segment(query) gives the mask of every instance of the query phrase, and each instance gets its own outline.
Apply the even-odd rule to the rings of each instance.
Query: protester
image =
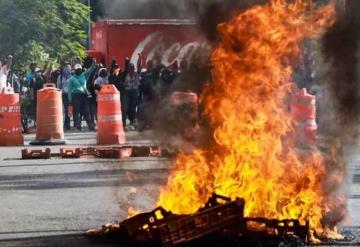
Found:
[[[126,70],[125,79],[126,102],[126,111],[130,121],[130,130],[134,130],[136,129],[135,124],[136,116],[136,112],[139,95],[140,75],[135,69],[135,64],[131,63],[130,62],[128,70]]]
[[[87,91],[88,89],[89,94],[87,98],[89,109],[90,120],[94,125],[95,127],[95,122],[97,121],[97,94],[95,86],[95,81],[99,72],[99,70],[104,67],[103,66],[102,64],[98,64],[95,69],[90,75],[87,81],[86,85]],[[93,61],[91,57],[89,57],[85,59],[84,63],[84,67],[87,69],[91,67],[93,63]],[[83,118],[83,116],[80,117]]]
[[[83,73],[82,66],[79,64],[75,65],[75,73],[68,81],[68,98],[73,107],[74,115],[74,119],[76,128],[80,131],[82,130],[81,115],[85,117],[89,130],[95,130],[95,123],[91,120],[90,115],[89,108],[88,97],[92,97],[90,93],[87,88],[87,81],[96,68],[96,64],[94,62],[91,67],[84,72]]]
[[[22,88],[21,87],[20,78],[18,74],[14,72],[14,73],[11,74],[10,78],[12,87],[13,87],[15,93],[21,93]]]
[[[29,71],[26,75],[26,79],[28,82],[28,83],[32,82],[32,80],[36,73],[37,68],[37,64],[36,63],[32,63],[29,65],[30,73]]]
[[[13,56],[9,55],[6,62],[2,63],[4,62],[0,61],[0,93],[7,85],[7,79],[12,63],[12,57]]]
[[[33,63],[29,65],[30,71],[26,77],[26,81],[28,82],[28,86],[30,90],[32,97],[32,113],[31,115],[33,116],[35,123],[36,121],[36,111],[38,102],[37,101],[37,92],[41,89],[42,89],[45,82],[45,77],[44,79],[43,74],[40,70],[35,63]]]
[[[108,84],[109,82],[108,77],[108,73],[106,68],[101,68],[98,73],[98,78],[96,79],[94,85],[95,83],[95,89],[97,93],[100,91],[102,86]]]
[[[170,67],[165,67],[161,72],[160,78],[161,90],[161,96],[164,97],[168,95],[170,93],[171,87],[173,84],[179,72],[177,71],[179,70],[177,61],[175,61],[173,65]]]
[[[60,75],[57,80],[57,88],[61,90],[62,94],[63,109],[64,119],[64,128],[65,130],[69,130],[71,129],[70,124],[70,118],[68,114],[69,102],[68,86],[68,82],[71,76],[71,67],[70,63],[65,63],[60,73]]]
[[[126,127],[126,120],[127,116],[126,113],[126,99],[125,80],[125,73],[121,70],[120,66],[115,62],[117,61],[113,61],[111,68],[112,73],[111,74],[108,79],[110,84],[114,85],[120,93],[121,108],[122,114],[123,126]]]
[[[155,88],[157,84],[156,75],[155,75],[153,62],[150,59],[147,63],[146,69],[141,69],[140,80],[139,93],[138,110],[138,114],[139,130],[141,131],[151,126],[151,118],[150,114],[155,106],[156,96],[156,90]]]

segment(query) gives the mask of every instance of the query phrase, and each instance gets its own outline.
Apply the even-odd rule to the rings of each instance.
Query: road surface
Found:
[[[160,185],[165,185],[168,174],[168,169],[171,164],[170,160],[155,158],[132,158],[127,160],[79,159],[19,160],[21,147],[2,147],[0,151],[0,246],[113,246],[102,241],[91,241],[83,236],[83,232],[90,228],[97,228],[105,223],[124,220],[127,216],[129,206],[142,211],[148,211],[154,208]],[[349,217],[345,224],[360,228],[359,210],[360,206],[360,156],[353,158],[347,191],[349,195]],[[96,134],[92,132],[75,132],[66,134],[66,138],[72,146],[82,145],[94,145],[96,141]],[[136,144],[151,143],[134,132],[128,132],[129,143]],[[34,139],[34,135],[26,135],[26,144]],[[54,151],[60,147],[52,147]]]

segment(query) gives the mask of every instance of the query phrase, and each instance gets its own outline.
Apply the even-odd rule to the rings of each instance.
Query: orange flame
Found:
[[[240,14],[227,23],[220,24],[218,28],[222,41],[212,52],[213,81],[202,95],[202,102],[205,107],[205,114],[214,130],[214,136],[217,146],[207,150],[197,150],[190,154],[180,154],[177,158],[167,185],[161,192],[158,204],[175,213],[185,214],[193,213],[203,206],[211,194],[215,193],[232,198],[241,197],[246,201],[245,215],[251,217],[263,217],[281,219],[298,219],[304,224],[308,220],[313,230],[323,231],[321,221],[327,209],[325,195],[322,185],[326,171],[325,161],[319,151],[315,151],[309,155],[301,155],[293,146],[293,141],[289,137],[294,124],[285,101],[292,88],[292,66],[299,59],[302,41],[308,37],[314,38],[321,34],[322,29],[333,22],[333,8],[329,6],[316,8],[307,1],[270,0],[268,4],[256,6]]]

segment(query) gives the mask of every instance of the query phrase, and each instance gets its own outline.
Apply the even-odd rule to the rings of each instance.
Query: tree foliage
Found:
[[[85,26],[88,22],[89,8],[80,0],[0,0],[0,58],[4,57],[9,54],[14,55],[16,64],[26,65],[32,62],[43,63],[47,60],[56,62],[60,62],[65,60],[69,61],[85,57],[85,49],[84,47],[86,40]]]

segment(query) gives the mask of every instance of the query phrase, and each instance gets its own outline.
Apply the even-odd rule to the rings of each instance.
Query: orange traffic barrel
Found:
[[[21,122],[20,105],[19,94],[14,93],[13,89],[10,87],[5,87],[0,93],[0,146],[15,146],[24,144],[24,139],[22,133]]]
[[[184,92],[176,91],[171,94],[171,103],[174,105],[190,104],[198,106],[198,97],[196,93],[190,92]]]
[[[121,109],[120,94],[114,85],[103,85],[98,95],[98,123],[97,142],[99,145],[103,145],[122,144],[126,142],[126,139],[123,126],[122,114]]]
[[[309,144],[316,144],[316,134],[317,130],[316,117],[316,97],[307,93],[307,90],[304,88],[299,92],[293,95],[291,102],[291,113],[296,125],[295,128],[295,139],[296,143],[308,145]]]
[[[32,145],[61,145],[65,144],[64,136],[63,123],[63,117],[62,96],[61,91],[56,88],[54,84],[44,84],[44,88],[37,92],[37,103],[36,140],[29,143]]]
[[[198,104],[199,99],[197,94],[193,92],[184,92],[176,91],[171,94],[170,99],[170,103],[172,107],[171,111],[166,118],[169,118],[172,126],[170,131],[174,134],[179,134],[189,140],[194,138],[198,130],[199,110]],[[181,133],[177,133],[180,129],[185,130]]]

